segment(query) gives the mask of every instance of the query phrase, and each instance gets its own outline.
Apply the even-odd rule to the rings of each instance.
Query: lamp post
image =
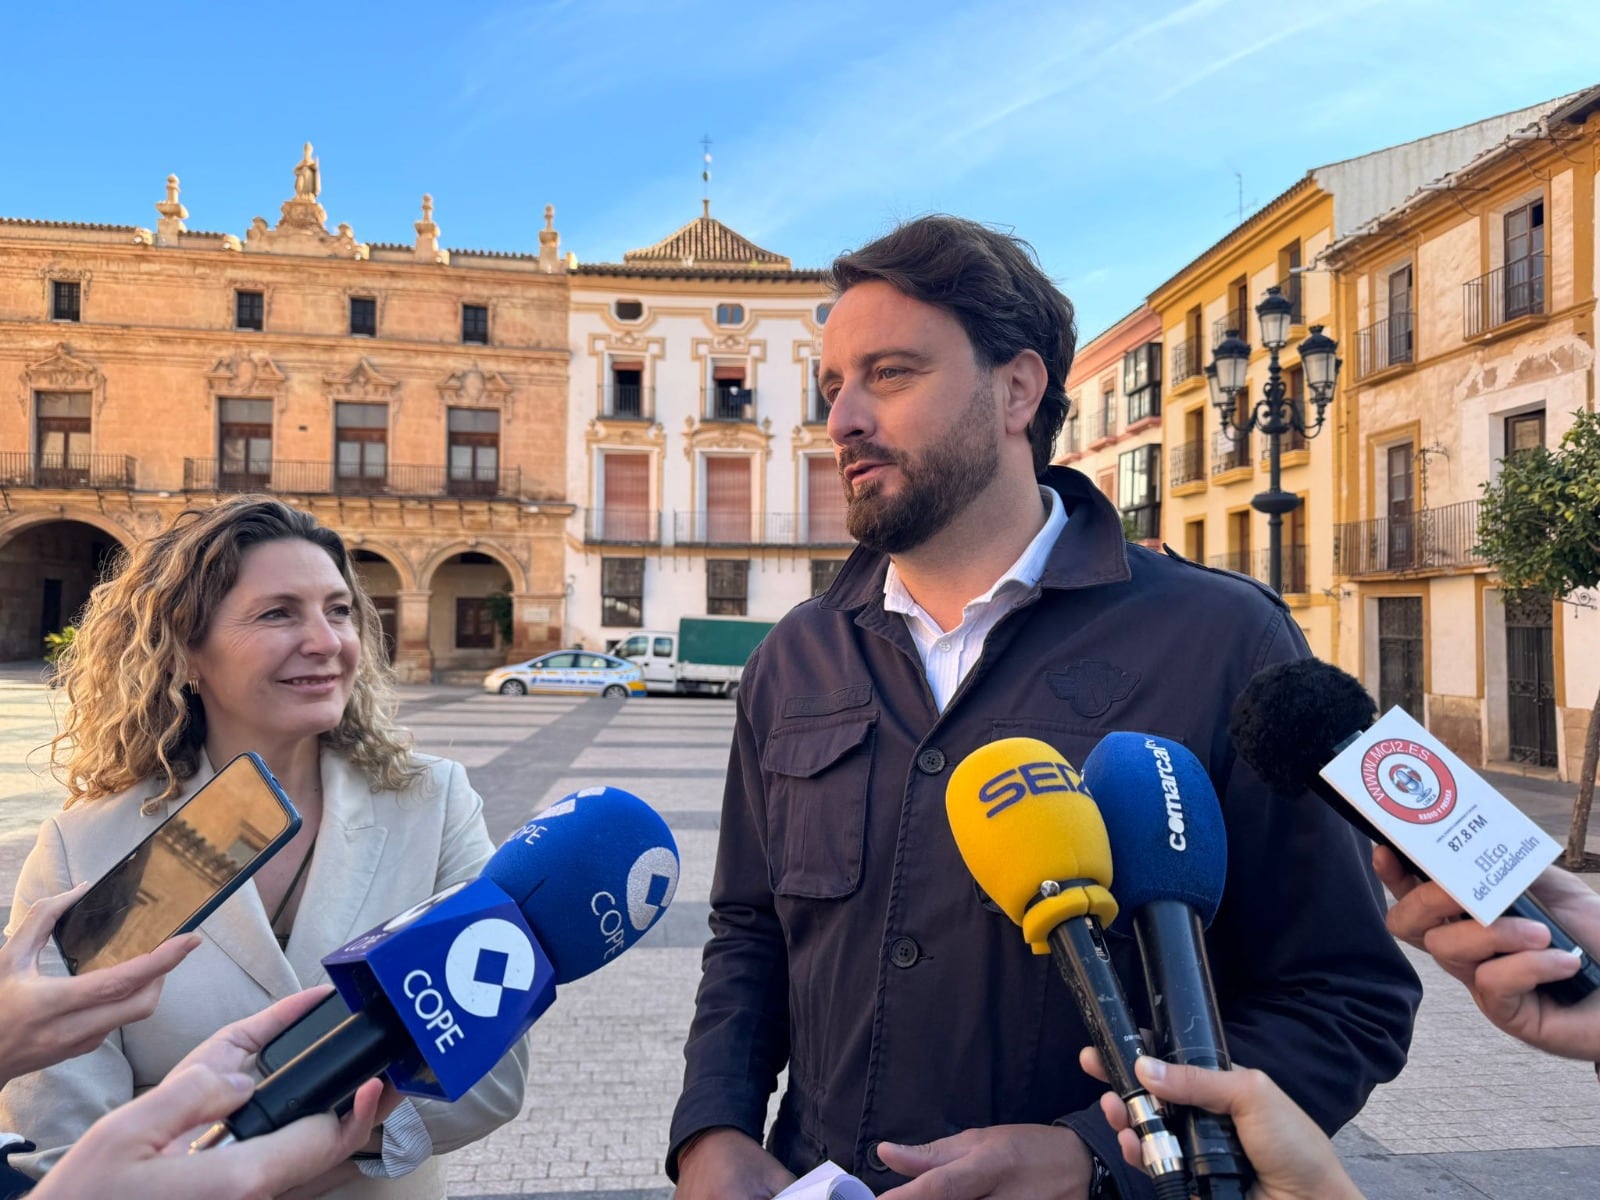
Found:
[[[1337,342],[1323,333],[1323,325],[1311,325],[1308,337],[1297,347],[1311,401],[1316,405],[1316,421],[1308,426],[1302,406],[1287,396],[1278,354],[1288,342],[1293,305],[1277,286],[1271,286],[1257,308],[1262,344],[1269,352],[1268,382],[1261,398],[1251,408],[1242,421],[1237,418],[1238,399],[1247,391],[1246,375],[1251,349],[1236,330],[1230,330],[1214,351],[1214,362],[1205,369],[1212,404],[1216,407],[1223,428],[1246,434],[1257,429],[1269,439],[1270,487],[1252,498],[1251,507],[1268,515],[1270,586],[1281,595],[1283,591],[1282,554],[1282,516],[1300,506],[1299,496],[1281,490],[1281,437],[1292,431],[1312,439],[1321,431],[1342,361],[1337,358]]]

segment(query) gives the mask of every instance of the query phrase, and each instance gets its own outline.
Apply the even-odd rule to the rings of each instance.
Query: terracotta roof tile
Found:
[[[791,259],[760,247],[709,215],[702,215],[661,241],[649,247],[629,251],[624,254],[624,264],[637,270],[658,267],[666,269],[719,267],[725,270],[792,269]]]

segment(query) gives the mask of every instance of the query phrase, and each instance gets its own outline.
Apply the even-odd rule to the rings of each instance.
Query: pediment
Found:
[[[101,380],[100,372],[93,364],[74,356],[66,342],[60,342],[50,356],[24,368],[30,387],[60,390],[92,390]]]
[[[244,396],[253,395],[276,396],[287,381],[286,375],[268,355],[241,351],[231,356],[219,359],[206,374],[213,392]]]
[[[470,368],[447,375],[438,385],[441,395],[449,402],[476,404],[505,401],[513,393],[513,386],[497,371],[485,371],[475,364]]]
[[[367,358],[363,356],[348,372],[324,374],[323,381],[330,396],[340,400],[388,400],[399,388],[399,380],[386,375]]]

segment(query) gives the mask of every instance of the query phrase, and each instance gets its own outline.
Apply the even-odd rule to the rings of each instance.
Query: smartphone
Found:
[[[257,1053],[257,1070],[263,1077],[273,1074],[351,1016],[351,1011],[340,994],[336,990],[294,1024],[283,1031]],[[342,1116],[353,1108],[353,1097],[348,1097],[335,1108],[336,1115]]]
[[[148,952],[172,936],[194,930],[297,833],[302,819],[262,759],[252,752],[234,758],[77,900],[57,922],[53,935],[69,970],[74,974],[118,964]]]

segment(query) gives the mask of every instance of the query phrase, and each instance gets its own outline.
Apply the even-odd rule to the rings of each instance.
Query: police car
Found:
[[[599,694],[609,698],[620,698],[647,693],[642,670],[635,664],[602,653],[567,650],[548,654],[520,663],[497,668],[485,677],[482,688],[487,692],[515,695],[529,694]]]

